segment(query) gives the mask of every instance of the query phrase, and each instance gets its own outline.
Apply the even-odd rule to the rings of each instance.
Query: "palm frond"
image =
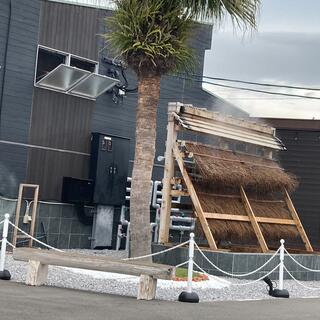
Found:
[[[103,37],[110,42],[112,47],[116,53],[121,55],[127,62],[132,67],[138,72],[146,70],[160,74],[164,74],[171,71],[186,69],[190,70],[190,66],[194,65],[193,53],[187,42],[193,25],[193,21],[185,12],[184,8],[175,4],[175,1],[163,0],[116,0],[117,9],[112,17],[106,19],[106,23],[110,31]]]
[[[241,27],[249,26],[255,28],[256,26],[256,18],[259,8],[260,4],[260,0],[175,0],[187,9],[189,13],[198,18],[214,22],[215,21],[221,21],[226,16],[230,16],[233,21],[239,26]]]

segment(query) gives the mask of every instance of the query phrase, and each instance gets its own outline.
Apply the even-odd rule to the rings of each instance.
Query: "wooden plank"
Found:
[[[262,223],[272,224],[287,225],[295,225],[295,221],[290,219],[283,219],[275,218],[261,217],[257,217],[256,215],[256,218],[257,222]]]
[[[175,125],[174,118],[172,112],[176,110],[178,104],[169,104],[169,110],[167,130],[167,135],[165,157],[165,163],[163,183],[162,201],[160,215],[159,241],[161,243],[168,242],[169,238],[169,230],[171,210],[171,204],[172,200],[171,191],[171,180],[174,175],[174,167],[173,146],[175,144],[177,136],[177,132],[175,129]]]
[[[204,215],[202,207],[197,195],[195,189],[189,176],[184,166],[183,158],[182,157],[180,151],[177,146],[178,145],[175,145],[173,151],[181,173],[183,177],[185,183],[189,194],[192,201],[203,230],[206,237],[209,245],[211,249],[217,250],[217,246],[210,229],[207,221]]]
[[[140,300],[151,300],[155,299],[157,282],[157,279],[151,276],[146,275],[142,275],[140,276],[138,294],[137,299]]]
[[[285,196],[285,200],[291,215],[297,227],[299,233],[305,246],[305,247],[308,252],[313,252],[313,250],[312,246],[304,229],[299,217],[297,213],[290,197],[289,194],[285,188],[284,190]]]
[[[262,233],[258,223],[255,216],[248,199],[242,186],[241,186],[240,190],[242,199],[244,205],[249,218],[251,222],[253,228],[256,235],[261,248],[264,253],[269,251],[268,247]]]
[[[171,190],[171,197],[176,197],[185,196],[189,196],[189,193],[187,191],[179,190]]]
[[[23,184],[20,184],[19,186],[19,190],[17,203],[15,215],[15,225],[18,226],[19,226],[19,222],[21,206],[23,191]],[[18,231],[15,227],[13,233],[13,238],[12,243],[15,248],[17,241],[17,235]]]
[[[250,218],[248,216],[238,215],[228,214],[214,213],[204,212],[204,216],[208,219],[226,220],[235,221],[251,222]],[[296,225],[295,221],[294,220],[286,219],[273,218],[265,217],[261,217],[255,216],[257,222],[260,223],[274,224],[285,225]]]
[[[250,220],[248,216],[240,215],[226,214],[214,213],[204,212],[204,215],[206,219],[226,220],[237,221],[250,222]]]
[[[30,234],[33,238],[34,236],[35,227],[37,211],[39,192],[39,185],[37,185],[35,186],[33,204],[32,213],[32,217],[30,229]],[[32,248],[33,243],[33,239],[31,238],[30,237],[29,243],[29,247]],[[29,187],[31,186],[29,185],[28,185]]]
[[[52,265],[94,270],[139,276],[143,274],[152,276],[156,278],[171,280],[175,274],[175,268],[171,266],[150,263],[139,261],[127,261],[111,259],[111,258],[103,256],[101,257],[89,255],[71,253],[55,252],[46,250],[26,248],[18,248],[13,251],[13,257],[15,260],[26,261],[33,260],[45,265]]]

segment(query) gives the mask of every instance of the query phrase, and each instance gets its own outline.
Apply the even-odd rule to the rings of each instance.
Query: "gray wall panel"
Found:
[[[6,74],[3,93],[3,101],[1,113],[0,136],[2,140],[7,140],[26,143],[28,142],[33,91],[33,81],[35,56],[38,38],[38,28],[40,9],[40,0],[29,1],[25,0],[16,0],[12,1],[10,36],[7,38],[9,15],[9,0],[0,0],[0,64],[2,67],[0,71],[0,94],[1,96],[2,80],[4,73],[4,66],[5,48],[8,40],[8,45],[6,69]],[[10,145],[0,144],[0,193],[7,196],[15,196],[17,193],[18,184],[26,181],[27,156],[28,152],[27,148]]]

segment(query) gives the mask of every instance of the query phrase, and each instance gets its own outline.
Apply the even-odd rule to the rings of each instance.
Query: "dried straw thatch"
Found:
[[[256,240],[256,236],[250,222],[219,220],[208,219],[208,223],[214,237],[218,241],[223,240],[241,242],[246,242]],[[240,195],[211,195],[206,193],[198,192],[198,196],[203,209],[206,212],[236,215],[243,215],[247,216],[247,214]],[[284,202],[280,201],[268,201],[254,200],[250,199],[250,202],[252,209],[257,217],[263,217],[291,219],[290,213],[287,208]],[[277,241],[283,238],[290,240],[296,239],[299,235],[297,228],[294,226],[260,223],[262,233],[267,241]],[[202,234],[199,230],[198,234]]]
[[[202,180],[204,183],[209,182],[217,187],[220,186],[224,188],[238,188],[242,185],[246,189],[254,190],[259,193],[282,191],[285,187],[289,192],[294,190],[297,185],[297,181],[295,177],[285,172],[280,167],[276,161],[252,155],[237,153],[230,151],[217,149],[206,145],[198,144],[191,142],[187,142],[186,147],[187,151],[193,154],[197,170],[199,175],[198,179]]]

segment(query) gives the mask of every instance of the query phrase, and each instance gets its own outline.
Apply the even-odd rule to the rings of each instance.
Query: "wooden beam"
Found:
[[[307,251],[309,252],[313,252],[313,249],[307,235],[305,231],[298,215],[293,204],[289,195],[289,194],[285,188],[284,190],[285,196],[285,200],[289,210],[292,217],[295,222],[296,226],[304,244]]]
[[[35,227],[37,212],[38,201],[39,195],[39,185],[33,185],[34,191],[34,198],[33,203],[32,214],[30,230],[30,234],[33,238],[34,236]],[[31,237],[29,240],[29,247],[31,248],[33,244],[33,240]],[[31,186],[29,185],[28,185],[29,187]]]
[[[17,203],[15,215],[15,225],[18,226],[19,226],[19,222],[21,206],[22,202],[23,190],[23,184],[20,184],[19,186],[19,190]],[[17,241],[18,230],[15,228],[14,227],[12,243],[15,248]]]
[[[173,113],[176,108],[177,110],[177,104],[169,105],[169,110],[167,130],[167,135],[165,157],[165,163],[163,183],[162,200],[160,215],[159,241],[159,242],[164,243],[168,242],[169,238],[169,232],[171,209],[171,204],[172,200],[171,191],[171,182],[174,175],[174,165],[175,163],[173,153],[173,145],[175,144],[177,137],[177,132],[175,129],[175,125]]]
[[[226,214],[216,213],[212,213],[204,212],[204,216],[208,219],[226,220],[235,221],[251,222],[250,218],[248,216],[240,215]],[[261,217],[255,216],[257,222],[260,223],[274,224],[285,225],[296,225],[295,221],[290,219],[281,219],[277,218]]]
[[[240,215],[227,214],[213,213],[204,212],[204,215],[206,219],[210,219],[223,220],[237,221],[250,222],[250,220],[248,216]]]
[[[171,190],[171,197],[176,197],[185,196],[189,196],[189,193],[187,191],[179,190]]]
[[[249,218],[251,222],[253,228],[256,235],[261,248],[264,253],[269,251],[268,247],[262,233],[258,223],[255,216],[248,199],[244,190],[242,186],[241,185],[240,191],[242,199],[244,205]]]
[[[209,245],[211,249],[217,250],[217,246],[210,229],[207,221],[204,215],[202,207],[197,195],[195,189],[191,180],[184,166],[184,162],[181,154],[179,149],[178,149],[177,145],[174,145],[173,151],[181,173],[187,188],[189,194],[192,201],[203,230],[206,237]]]

